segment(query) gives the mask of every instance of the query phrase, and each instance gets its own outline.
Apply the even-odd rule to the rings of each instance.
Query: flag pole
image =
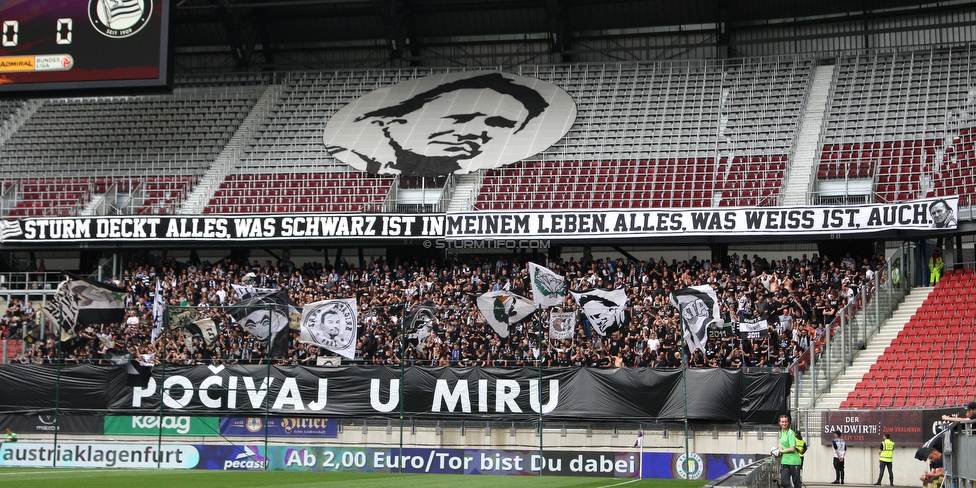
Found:
[[[405,358],[406,354],[405,347],[406,343],[405,332],[406,300],[401,308],[400,327],[401,342],[400,355],[400,382],[398,390],[399,418],[400,423],[399,432],[398,472],[402,473],[403,465],[403,441],[404,419],[404,405],[405,371]]]
[[[273,359],[274,329],[274,323],[275,314],[278,304],[272,301],[272,303],[265,306],[268,314],[267,357],[267,367],[266,376],[268,379],[268,395],[265,396],[264,427],[264,442],[265,452],[269,453],[269,431],[270,409],[270,396],[272,376],[272,371],[271,364]],[[290,334],[288,325],[286,324],[284,333]],[[264,470],[267,471],[269,463],[264,462]]]
[[[60,312],[58,321],[58,339],[57,368],[57,376],[55,392],[54,434],[54,452],[58,452],[58,432],[60,427],[59,422],[59,411],[60,395],[61,377],[63,320],[64,315],[63,308],[63,303],[59,301],[58,305]],[[57,467],[57,460],[58,456],[53,456],[53,467]]]
[[[639,426],[639,437],[640,441],[639,450],[639,467],[638,478],[643,480],[643,430],[642,426]]]
[[[544,444],[543,433],[543,410],[542,389],[543,383],[542,360],[543,351],[542,350],[543,340],[542,307],[538,304],[537,309],[538,339],[539,350],[538,363],[539,383],[537,388],[539,409],[539,445],[540,467],[539,476],[543,475],[545,464],[543,458],[543,448]]]
[[[681,353],[682,387],[683,385],[684,433],[685,455],[683,466],[685,475],[685,479],[688,479],[689,473],[690,452],[689,445],[688,397],[687,390],[688,375],[687,377],[688,361],[686,353],[687,342],[685,336],[685,325],[683,322],[683,311],[684,307],[679,307],[679,322],[682,331],[680,335],[681,339],[681,344],[680,349]]]

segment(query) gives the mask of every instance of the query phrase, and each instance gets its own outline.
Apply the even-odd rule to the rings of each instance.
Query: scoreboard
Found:
[[[171,13],[171,0],[0,0],[0,95],[23,95],[27,92],[114,88],[165,87],[170,82],[169,53],[169,29]]]

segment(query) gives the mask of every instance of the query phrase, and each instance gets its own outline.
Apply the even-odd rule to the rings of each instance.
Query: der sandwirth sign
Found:
[[[534,78],[493,71],[469,71],[433,75],[400,83],[375,90],[348,104],[331,117],[324,131],[324,145],[334,157],[358,170],[376,174],[398,174],[413,176],[433,176],[469,173],[513,163],[541,152],[559,140],[569,131],[577,116],[576,104],[565,90],[553,84]]]
[[[537,368],[406,368],[401,379],[401,368],[374,366],[312,367],[253,365],[170,366],[156,369],[146,387],[126,386],[123,369],[110,366],[74,365],[62,367],[60,374],[60,411],[106,410],[125,415],[177,414],[188,415],[258,416],[264,413],[326,417],[399,416],[401,394],[403,413],[416,418],[523,420],[537,419],[541,413],[549,419],[592,420],[623,418],[635,420],[683,420],[685,413],[681,371],[640,368],[547,368],[541,374]],[[692,420],[772,424],[787,407],[789,376],[786,372],[709,369],[688,370],[687,416]],[[12,365],[0,365],[1,412],[52,409],[59,376],[54,365]]]

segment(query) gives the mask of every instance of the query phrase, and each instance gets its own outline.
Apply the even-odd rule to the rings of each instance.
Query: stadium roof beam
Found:
[[[568,21],[565,8],[560,0],[545,0],[546,17],[548,22],[551,51],[555,62],[572,62],[571,56],[565,53],[567,47],[571,45],[571,41],[568,35],[570,31],[567,27]]]
[[[382,18],[386,33],[386,41],[391,63],[395,64],[403,60],[406,47],[411,45],[411,58],[416,55],[415,39],[415,35],[417,31],[416,23],[411,10],[409,0],[373,0],[374,4],[379,15]]]
[[[215,7],[217,17],[224,28],[234,61],[236,67],[241,68],[246,67],[249,61],[247,54],[248,51],[243,44],[241,40],[241,31],[233,16],[227,7],[227,3],[219,0],[210,0],[212,5]],[[250,46],[253,51],[253,39]]]

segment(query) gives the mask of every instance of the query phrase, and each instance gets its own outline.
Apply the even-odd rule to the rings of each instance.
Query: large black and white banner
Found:
[[[61,411],[106,410],[130,414],[169,412],[205,413],[240,416],[266,412],[344,417],[383,416],[393,418],[399,416],[401,388],[404,413],[419,418],[521,420],[538,419],[540,411],[549,420],[604,420],[609,418],[678,420],[685,418],[681,370],[640,368],[551,368],[542,370],[540,402],[540,374],[537,368],[442,368],[406,367],[401,384],[401,368],[374,366],[313,367],[253,365],[222,365],[155,368],[146,388],[126,386],[126,373],[122,368],[92,365],[62,366],[60,381]],[[688,369],[687,413],[691,420],[772,424],[787,407],[790,379],[786,372],[709,369]],[[53,408],[59,373],[54,365],[0,365],[0,412],[47,410]]]
[[[720,305],[715,291],[711,285],[702,285],[698,286],[690,286],[671,292],[670,299],[673,306],[678,309],[683,331],[683,338],[690,351],[698,349],[704,353],[708,335],[707,331],[711,327],[721,324]]]
[[[319,214],[297,215],[255,215],[182,217],[170,216],[148,216],[144,217],[124,216],[49,218],[25,218],[15,222],[7,221],[7,229],[0,233],[0,243],[51,242],[114,242],[124,238],[127,242],[171,241],[255,241],[309,239],[343,239],[428,237],[433,238],[443,237],[444,215],[338,214]]]
[[[311,240],[418,239],[428,246],[443,245],[430,241],[438,239],[477,239],[493,241],[528,238],[576,240],[604,237],[618,238],[691,236],[766,235],[856,234],[890,231],[953,229],[957,227],[958,196],[944,199],[927,199],[902,203],[840,206],[776,207],[653,210],[642,209],[584,210],[569,212],[472,212],[418,215],[380,214],[237,215],[219,216],[124,216],[28,218],[4,222],[0,229],[0,244],[83,242],[171,242],[186,241],[199,242],[228,241]]]
[[[681,236],[726,236],[732,233],[746,235],[793,235],[866,233],[896,230],[915,230],[952,229],[956,227],[958,197],[942,199],[929,199],[896,204],[796,207],[767,207],[663,210],[627,209],[607,211],[599,210],[584,210],[569,212],[486,212],[448,213],[444,225],[446,239],[517,239],[530,238],[553,239],[591,239],[595,237],[621,238]]]

